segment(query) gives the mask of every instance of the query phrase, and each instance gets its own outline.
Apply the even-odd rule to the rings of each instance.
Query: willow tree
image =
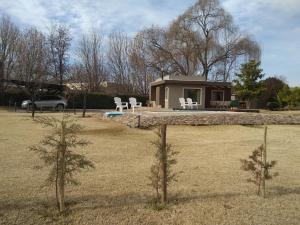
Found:
[[[71,184],[76,185],[80,184],[74,177],[76,174],[87,168],[94,168],[94,164],[83,155],[74,151],[77,148],[82,148],[89,144],[88,141],[78,138],[77,134],[82,128],[80,125],[75,123],[73,118],[64,114],[62,120],[51,117],[39,117],[34,120],[37,122],[43,125],[42,126],[51,128],[50,132],[42,139],[39,145],[29,147],[30,150],[36,152],[44,163],[46,167],[50,167],[49,175],[46,181],[47,185],[55,187],[55,195],[59,212],[65,212],[65,184]]]
[[[201,75],[207,80],[211,79],[224,81],[228,81],[235,70],[241,62],[246,62],[252,59],[259,60],[260,56],[260,49],[258,44],[246,34],[242,33],[234,22],[232,16],[223,8],[218,0],[198,0],[195,4],[188,9],[175,20],[167,28],[152,27],[143,31],[144,38],[147,45],[149,58],[149,65],[157,69],[158,73],[163,75],[168,74],[174,74],[188,76],[197,75]]]

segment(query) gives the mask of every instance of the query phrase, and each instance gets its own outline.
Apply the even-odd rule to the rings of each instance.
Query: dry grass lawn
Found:
[[[183,171],[178,182],[170,188],[170,205],[165,209],[160,211],[154,210],[150,203],[154,195],[147,178],[153,158],[153,148],[150,142],[155,138],[153,130],[131,129],[109,121],[101,120],[98,114],[87,114],[91,117],[83,118],[78,117],[78,122],[85,126],[81,136],[93,143],[82,151],[95,163],[96,169],[81,173],[78,178],[81,182],[80,186],[68,188],[66,194],[70,210],[65,218],[55,216],[53,205],[53,189],[39,189],[48,174],[46,169],[34,170],[34,166],[42,164],[33,152],[28,151],[27,147],[38,143],[47,130],[32,121],[28,113],[12,113],[2,110],[0,116],[0,224],[72,224],[85,225],[108,224],[176,224],[235,225],[300,225],[300,126],[269,126],[268,147],[268,156],[270,160],[278,160],[275,170],[281,174],[272,181],[267,183],[267,199],[261,199],[255,195],[256,187],[246,182],[248,174],[240,169],[240,158],[245,158],[263,141],[263,129],[259,127],[233,126],[168,126],[168,141],[180,152],[175,170]],[[41,115],[61,116],[57,112]]]

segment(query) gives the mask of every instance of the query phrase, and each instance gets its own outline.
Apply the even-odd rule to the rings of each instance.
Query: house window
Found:
[[[224,101],[224,91],[222,90],[213,90],[211,93],[211,101]]]
[[[185,100],[187,98],[191,98],[193,102],[197,102],[197,103],[201,104],[201,89],[194,89],[184,88],[184,96]]]

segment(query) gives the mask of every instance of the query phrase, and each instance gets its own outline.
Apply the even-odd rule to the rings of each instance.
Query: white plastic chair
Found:
[[[141,108],[142,107],[142,103],[141,102],[137,102],[136,98],[131,97],[130,99],[129,97],[129,102],[134,113],[134,109],[137,108]]]
[[[189,105],[187,102],[186,103],[184,98],[179,98],[179,100],[180,104],[183,109],[186,109],[186,106],[190,106]]]
[[[116,110],[120,109],[119,110],[121,113],[123,110],[123,108],[127,108],[128,110],[128,104],[127,102],[123,102],[122,103],[121,98],[117,97],[114,97],[114,101],[116,105]]]
[[[197,102],[193,102],[191,98],[187,98],[187,102],[189,107],[192,109],[195,107],[198,109],[199,104]]]

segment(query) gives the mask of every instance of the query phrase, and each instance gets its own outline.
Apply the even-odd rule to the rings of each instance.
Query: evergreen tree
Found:
[[[264,198],[266,195],[266,185],[265,181],[270,180],[274,177],[278,176],[278,173],[273,173],[272,175],[270,171],[277,163],[278,162],[274,161],[267,162],[267,127],[265,127],[264,131],[264,144],[255,149],[249,157],[249,160],[243,159],[240,160],[242,164],[241,169],[247,171],[251,172],[251,173],[253,177],[246,180],[249,182],[253,183],[257,186],[258,190],[257,191],[257,195],[261,195],[262,194]]]
[[[249,62],[241,65],[240,73],[236,73],[236,79],[233,81],[235,85],[234,88],[236,94],[241,100],[248,101],[248,107],[250,107],[250,101],[254,99],[263,91],[264,91],[264,86],[262,82],[260,82],[260,79],[262,79],[264,75],[262,72],[263,71],[260,67],[260,62],[257,62],[253,60]]]
[[[77,134],[82,128],[80,125],[75,123],[73,118],[64,114],[62,120],[51,117],[39,117],[34,120],[40,123],[45,127],[50,127],[51,129],[50,133],[43,138],[39,145],[29,147],[30,150],[36,152],[44,162],[46,167],[50,167],[49,175],[46,181],[47,186],[54,185],[55,189],[57,205],[59,212],[65,212],[65,185],[68,184],[78,185],[80,183],[73,177],[79,172],[84,169],[90,168],[94,168],[94,164],[81,154],[75,153],[74,150],[77,147],[84,147],[90,143],[85,140],[77,138]]]
[[[172,172],[171,167],[177,163],[175,157],[179,152],[174,151],[171,145],[166,142],[166,131],[167,125],[162,125],[157,133],[157,139],[151,143],[155,146],[155,161],[151,168],[151,175],[149,178],[151,182],[149,185],[155,189],[156,195],[156,203],[161,203],[164,205],[167,201],[167,188],[171,182],[177,181],[177,173]]]

